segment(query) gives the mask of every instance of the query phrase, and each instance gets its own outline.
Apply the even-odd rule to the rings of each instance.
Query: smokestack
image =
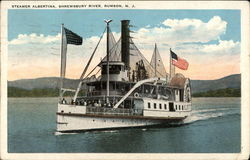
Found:
[[[128,69],[129,69],[130,61],[130,50],[129,43],[130,45],[129,38],[130,38],[129,23],[131,21],[127,20],[122,20],[121,23],[121,58],[122,62],[126,63],[125,64],[125,68]]]

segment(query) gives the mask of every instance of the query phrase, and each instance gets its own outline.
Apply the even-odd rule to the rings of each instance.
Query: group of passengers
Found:
[[[64,97],[61,102],[63,104],[79,105],[87,106],[100,107],[105,107],[112,108],[114,105],[112,101],[111,102],[107,104],[108,103],[102,103],[101,100],[92,100],[76,99],[75,103],[73,99],[72,98],[70,103],[67,103],[67,102]]]

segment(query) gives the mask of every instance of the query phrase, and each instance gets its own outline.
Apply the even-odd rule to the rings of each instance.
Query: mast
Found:
[[[156,59],[156,42],[155,44],[154,54],[155,58],[155,78],[156,76],[157,71],[156,68],[157,67],[156,64],[157,60]]]
[[[107,105],[109,102],[109,23],[113,21],[111,20],[105,20],[105,22],[107,26],[107,63],[106,61],[107,69],[106,67],[107,73],[106,72],[107,76],[107,82],[106,85],[107,87],[106,100]]]

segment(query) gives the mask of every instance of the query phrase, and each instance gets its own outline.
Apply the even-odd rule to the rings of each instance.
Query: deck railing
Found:
[[[112,108],[96,107],[87,107],[86,109],[86,113],[89,114],[106,115],[114,115],[127,116],[138,115],[142,115],[142,110],[140,109],[130,109],[118,108],[114,109],[116,108]]]

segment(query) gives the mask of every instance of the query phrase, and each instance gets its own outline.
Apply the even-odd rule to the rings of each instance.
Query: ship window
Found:
[[[149,101],[148,104],[148,108],[152,108],[151,107],[150,105],[151,105]]]
[[[177,105],[175,105],[175,110],[177,110]]]
[[[181,106],[179,104],[179,110],[181,110]]]
[[[154,109],[156,109],[156,103],[154,103]]]
[[[116,88],[117,90],[121,88],[119,87],[120,85],[116,83]]]
[[[164,108],[166,111],[167,108],[166,104],[164,104]]]
[[[159,104],[159,109],[162,109],[162,104]]]
[[[182,111],[184,108],[182,104],[182,106]]]

